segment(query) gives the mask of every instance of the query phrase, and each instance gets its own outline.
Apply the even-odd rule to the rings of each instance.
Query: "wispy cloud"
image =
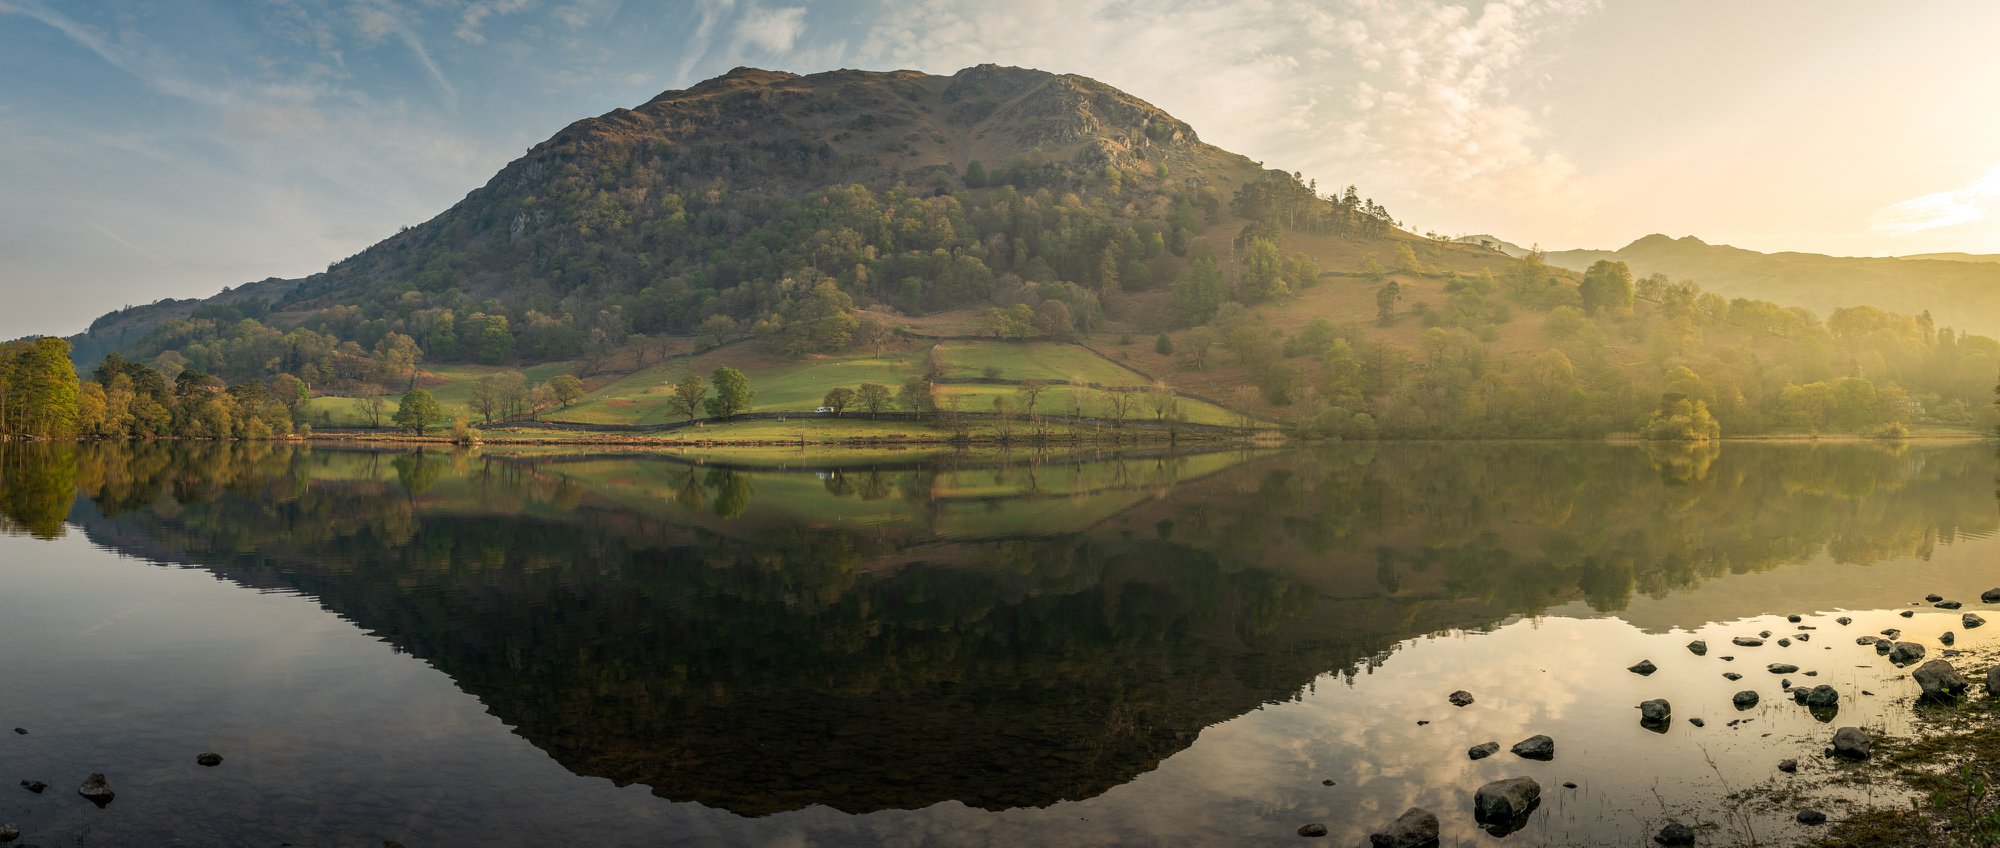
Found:
[[[459,24],[454,33],[460,39],[473,44],[485,44],[486,38],[480,29],[488,17],[510,15],[527,9],[530,5],[530,0],[475,0],[464,7],[460,13]]]
[[[753,5],[746,9],[737,22],[735,29],[735,49],[739,50],[746,46],[754,46],[770,54],[783,54],[791,50],[805,29],[805,7],[791,7],[769,9]]]
[[[366,41],[377,42],[392,37],[403,45],[437,88],[447,108],[456,110],[458,97],[456,88],[439,67],[422,39],[404,17],[401,8],[386,0],[355,3],[350,9],[360,34]]]
[[[1274,0],[1237,4],[1173,4],[1166,8],[1111,0],[1017,0],[1004,5],[940,0],[898,11],[875,26],[858,54],[871,67],[917,67],[940,73],[987,60],[1090,75],[1143,97],[1194,124],[1207,141],[1331,183],[1360,183],[1403,214],[1474,213],[1505,205],[1568,206],[1575,169],[1544,127],[1543,113],[1533,97],[1540,62],[1555,39],[1598,8],[1596,0],[1510,0],[1473,5],[1375,0]]]
[[[1986,220],[2000,202],[2000,165],[1961,188],[1927,194],[1885,206],[1870,217],[1869,224],[1872,231],[1893,235],[1907,235],[1925,231],[1975,223]]]

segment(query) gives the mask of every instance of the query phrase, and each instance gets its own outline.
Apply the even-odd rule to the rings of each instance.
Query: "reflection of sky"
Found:
[[[1283,839],[1309,820],[1328,824],[1334,844],[1352,844],[1414,803],[1438,812],[1449,839],[1473,839],[1470,794],[1483,781],[1526,773],[1543,783],[1545,806],[1521,841],[1641,841],[1670,814],[1714,824],[1728,792],[1778,780],[1776,760],[1796,755],[1811,779],[1832,770],[1815,754],[1836,724],[1907,730],[1910,683],[1853,637],[1895,626],[1936,652],[1938,632],[1957,629],[1958,613],[1925,610],[1909,621],[1893,612],[1931,590],[1976,604],[2000,541],[1983,538],[1865,567],[1820,560],[1761,573],[1718,577],[1666,598],[1636,598],[1620,617],[1599,617],[1579,605],[1475,634],[1455,632],[1409,640],[1351,682],[1323,676],[1296,702],[1272,705],[1207,729],[1192,747],[1097,799],[992,814],[953,803],[852,817],[821,807],[752,820],[573,775],[506,728],[448,678],[295,595],[249,591],[197,570],[153,567],[93,547],[75,533],[54,543],[0,536],[0,643],[11,690],[0,723],[33,731],[0,739],[0,760],[52,786],[47,796],[14,798],[0,816],[31,825],[28,839],[47,844],[87,826],[100,840],[157,841],[162,823],[196,842],[245,829],[304,843],[331,835],[435,844],[973,844],[1233,843]],[[1781,658],[1821,674],[1792,680],[1839,687],[1844,710],[1835,725],[1818,725],[1785,698],[1763,665]],[[1745,650],[1728,645],[1731,635],[1797,632],[1781,615],[1793,610],[1810,615],[1812,642]],[[68,795],[84,774],[106,771],[120,798],[101,813]],[[1671,699],[1677,721],[1664,737],[1639,728],[1635,704],[1652,696]],[[1536,732],[1554,736],[1559,754],[1552,763],[1520,761],[1503,748]],[[1790,810],[1767,810],[1757,824],[1760,839],[1781,833]],[[1739,715],[1728,700],[1740,688],[1758,689],[1763,703]],[[1997,626],[1961,634],[1961,646],[1985,652]],[[1465,748],[1491,739],[1504,751],[1475,764]],[[1444,695],[1462,687],[1478,696],[1473,707],[1453,709]],[[225,765],[206,771],[191,762],[204,749],[223,753]],[[1847,627],[1832,624],[1837,611],[1879,607]],[[1644,679],[1623,669],[1648,658],[1662,670]],[[1696,636],[1710,643],[1709,657],[1692,657],[1682,645]],[[1739,684],[1721,679],[1724,669],[1746,675]]]

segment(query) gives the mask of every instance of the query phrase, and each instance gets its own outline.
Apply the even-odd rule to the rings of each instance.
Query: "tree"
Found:
[[[1598,260],[1587,269],[1583,280],[1579,286],[1579,293],[1584,311],[1588,314],[1595,315],[1602,311],[1608,311],[1615,314],[1630,311],[1634,300],[1634,288],[1632,275],[1626,263],[1608,260]]]
[[[856,395],[855,390],[845,387],[835,387],[827,392],[823,399],[822,405],[831,409],[836,416],[843,414],[845,409],[854,402]]]
[[[356,399],[354,406],[356,411],[368,424],[372,428],[380,428],[387,410],[387,404],[384,398],[378,394]]]
[[[986,186],[988,182],[988,175],[981,162],[975,159],[969,161],[965,167],[964,176],[964,183],[969,188],[981,188]]]
[[[684,417],[691,422],[702,409],[703,399],[708,390],[708,383],[700,374],[690,374],[674,385],[672,394],[668,400],[669,410],[674,414]]]
[[[898,392],[898,402],[918,415],[929,415],[935,413],[937,408],[935,386],[928,380],[918,377],[912,377],[904,383]]]
[[[284,406],[294,421],[304,420],[304,413],[311,399],[311,391],[306,382],[288,373],[282,373],[271,379],[270,392],[273,399]]]
[[[561,408],[566,408],[582,397],[585,393],[582,381],[577,376],[570,374],[561,374],[553,378],[546,384],[552,392],[556,402]]]
[[[1197,371],[1205,370],[1209,354],[1219,340],[1219,335],[1213,328],[1206,326],[1199,326],[1188,331],[1183,337],[1180,348],[1187,355],[1190,365]]]
[[[863,382],[856,391],[855,403],[872,417],[889,408],[892,402],[892,395],[887,386],[873,382]]]
[[[1178,413],[1178,395],[1163,381],[1158,381],[1152,387],[1147,396],[1147,402],[1154,411],[1156,419],[1166,419],[1169,415]]]
[[[1384,327],[1393,326],[1395,319],[1395,307],[1402,297],[1400,284],[1392,279],[1379,289],[1376,296],[1378,308],[1378,324]]]
[[[1169,356],[1173,354],[1174,350],[1174,346],[1171,338],[1165,332],[1161,332],[1156,338],[1154,349],[1157,354],[1164,356]]]
[[[1227,282],[1220,268],[1210,257],[1196,258],[1170,285],[1172,307],[1176,317],[1183,326],[1195,326],[1209,321],[1228,298]]]
[[[1238,286],[1239,297],[1245,303],[1252,304],[1284,296],[1289,293],[1288,285],[1283,276],[1283,264],[1276,244],[1265,238],[1257,238],[1252,240],[1246,260],[1246,265]]]
[[[444,423],[448,420],[444,411],[429,391],[420,388],[411,390],[403,395],[392,420],[400,428],[414,432],[417,436],[423,436],[429,430]]]
[[[698,331],[700,335],[708,338],[712,346],[720,346],[738,331],[738,325],[736,321],[728,316],[718,314],[709,317],[701,322]]]
[[[711,417],[728,418],[747,410],[754,395],[747,377],[740,371],[726,366],[715,370],[711,377],[715,393],[705,402],[706,409]]]
[[[1032,420],[1041,395],[1046,391],[1047,385],[1043,380],[1032,378],[1022,380],[1016,389],[1016,394],[1021,398],[1021,406]]]
[[[493,379],[490,375],[476,381],[471,388],[467,403],[472,410],[481,415],[484,422],[490,423],[500,410],[502,402]]]
[[[1413,249],[1408,242],[1399,242],[1396,247],[1396,258],[1397,270],[1404,273],[1415,275],[1423,274],[1423,270]]]

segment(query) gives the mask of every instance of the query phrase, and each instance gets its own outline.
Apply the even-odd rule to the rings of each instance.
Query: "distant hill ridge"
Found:
[[[1864,305],[1912,315],[1930,311],[1939,324],[2000,337],[2000,263],[1962,253],[1908,257],[1840,257],[1798,252],[1764,253],[1730,246],[1710,244],[1693,236],[1677,238],[1652,233],[1617,250],[1571,250],[1546,253],[1546,261],[1552,265],[1582,271],[1598,260],[1625,261],[1635,275],[1663,274],[1675,281],[1694,280],[1705,290],[1728,296],[1767,300],[1826,313],[1835,308]]]

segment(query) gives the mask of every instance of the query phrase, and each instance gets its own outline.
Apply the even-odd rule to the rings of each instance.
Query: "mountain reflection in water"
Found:
[[[242,586],[298,592],[429,664],[568,771],[755,818],[819,805],[852,814],[925,808],[948,801],[996,811],[1091,799],[1155,769],[1215,724],[1300,697],[1324,674],[1363,674],[1407,639],[1450,629],[1476,630],[1558,606],[1605,614],[1723,577],[1827,558],[1843,564],[1928,556],[1935,546],[1994,531],[1994,457],[1987,446],[1782,445],[1660,449],[1607,445],[1345,445],[1309,450],[1092,458],[935,459],[896,464],[735,467],[653,455],[370,451],[274,444],[0,445],[0,523],[12,532],[53,539],[73,525],[99,546],[155,562],[197,566]]]

